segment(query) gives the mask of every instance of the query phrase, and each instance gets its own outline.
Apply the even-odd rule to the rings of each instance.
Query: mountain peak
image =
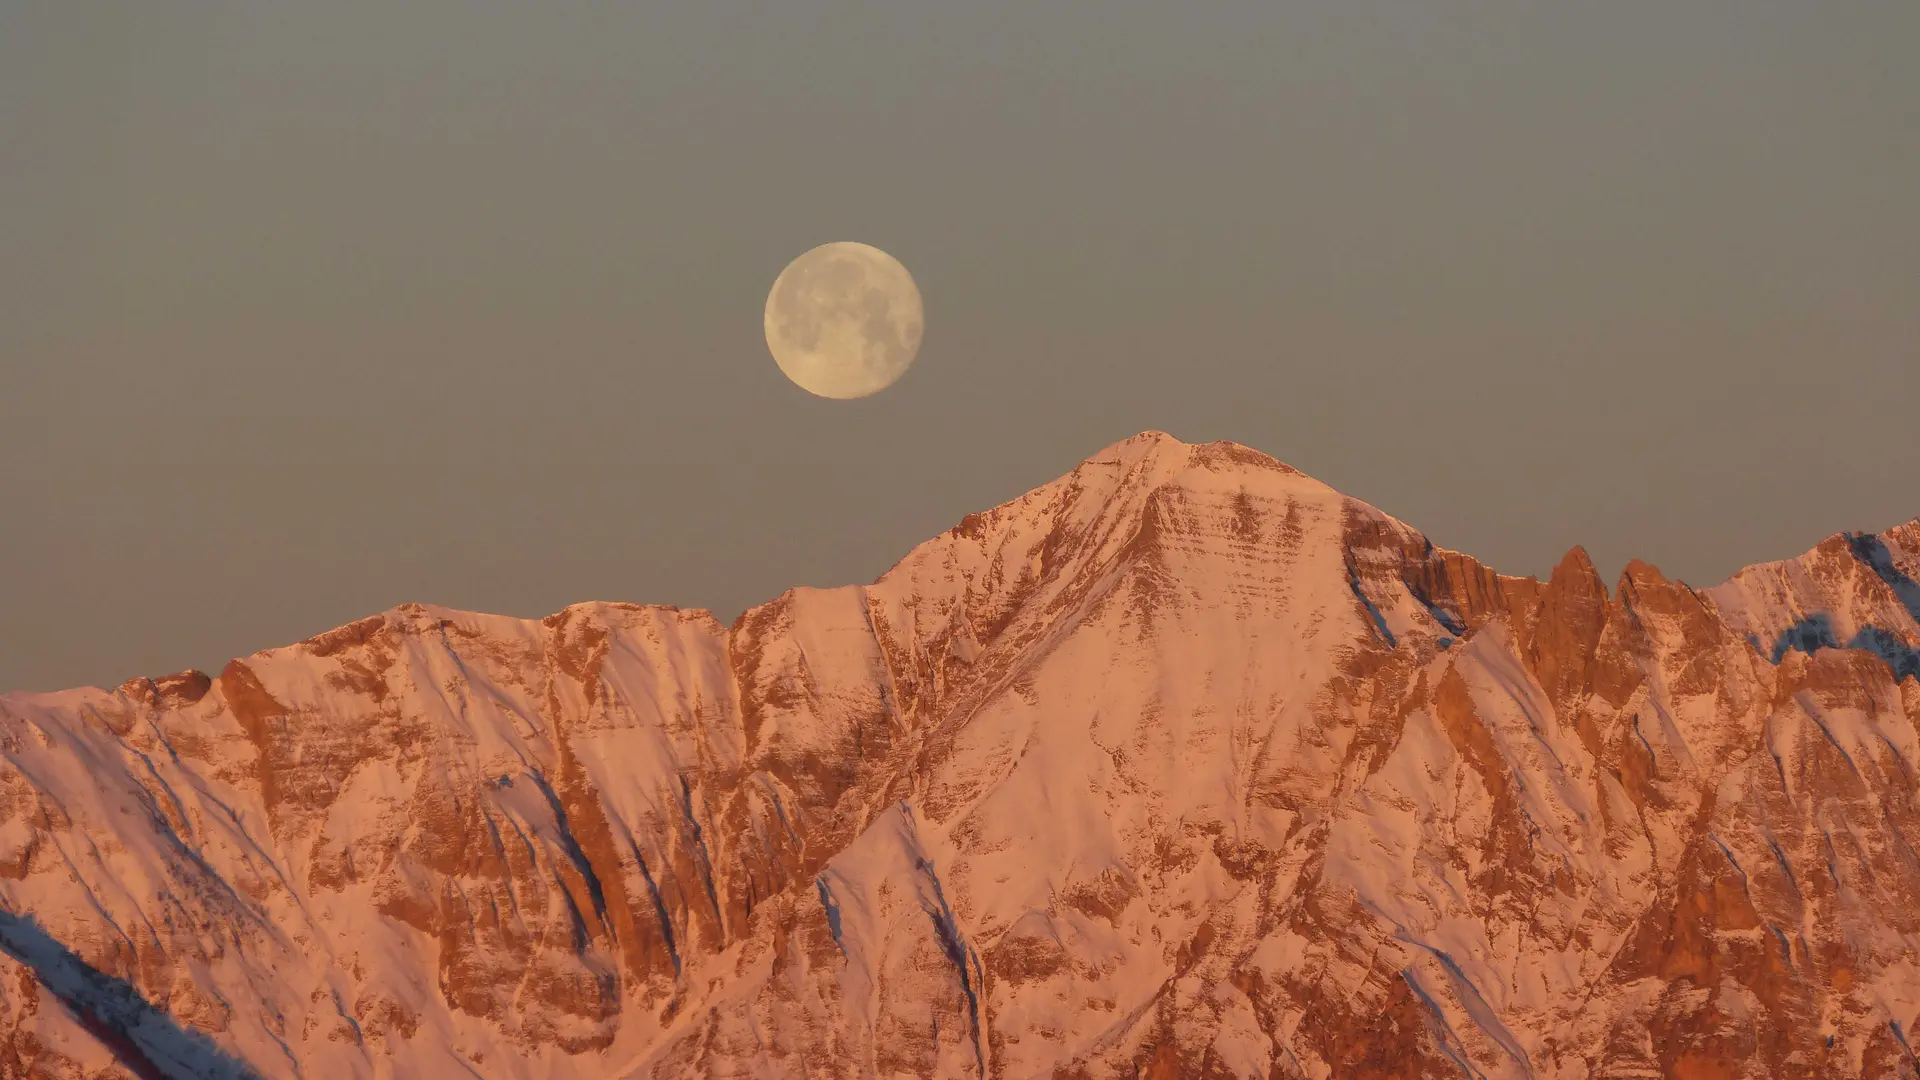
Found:
[[[870,586],[792,590],[722,628],[704,611],[592,602],[532,621],[411,604],[227,666],[92,691],[0,698],[0,912],[31,914],[35,937],[0,926],[0,1047],[35,1047],[31,1076],[106,1075],[124,1042],[151,1054],[199,1036],[258,1075],[719,1076],[1415,1076],[1459,1072],[1503,1080],[1620,1075],[1899,1075],[1917,1021],[1920,867],[1905,858],[1920,738],[1920,525],[1835,540],[1697,595],[1635,562],[1610,598],[1583,549],[1570,550],[1547,582],[1503,576],[1253,449],[1144,432],[919,546]]]
[[[1239,467],[1256,470],[1275,470],[1298,475],[1305,475],[1262,452],[1235,442],[1224,440],[1196,444],[1185,442],[1163,431],[1150,429],[1112,444],[1085,460],[1082,466],[1105,465],[1135,466],[1150,462],[1158,465],[1179,467],[1190,463],[1199,464],[1215,471]]]
[[[1090,460],[1125,453],[1135,448],[1183,448],[1191,445],[1163,430],[1155,429],[1145,429],[1134,435],[1126,437],[1111,444],[1098,453],[1091,455]]]

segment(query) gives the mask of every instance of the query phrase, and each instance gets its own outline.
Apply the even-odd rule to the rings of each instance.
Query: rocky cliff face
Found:
[[[1147,434],[1114,446],[1059,480],[923,544],[872,587],[793,591],[723,627],[703,611],[584,604],[535,623],[411,605],[202,674],[0,701],[0,1076],[993,1077],[1915,1077],[1920,996],[1920,523],[1832,542],[1700,593],[1636,562],[1610,590],[1577,549],[1544,581],[1503,576],[1261,454]]]

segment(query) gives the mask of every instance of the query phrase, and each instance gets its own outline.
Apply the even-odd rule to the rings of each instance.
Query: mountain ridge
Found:
[[[0,905],[263,1075],[463,1071],[484,1076],[858,1075],[1265,1076],[1912,1075],[1905,1034],[1920,1016],[1920,824],[1914,793],[1920,737],[1920,522],[1848,535],[1697,591],[1636,560],[1610,590],[1578,547],[1544,580],[1503,575],[1259,452],[1146,432],[916,547],[870,585],[791,590],[723,625],[705,610],[589,602],[531,621],[411,604],[203,673],[135,679],[116,689],[0,696]],[[18,956],[0,980],[0,1075],[75,1076],[116,1068],[113,1051],[71,1024]]]
[[[758,608],[779,602],[789,593],[800,591],[823,592],[852,586],[794,586],[778,596],[742,611],[732,622],[722,622],[710,607],[613,600],[578,601],[546,616],[526,617],[499,615],[419,601],[405,601],[377,613],[265,651],[297,647],[328,639],[368,620],[384,618],[404,611],[419,610],[535,622],[558,618],[574,610],[604,606],[662,610],[712,618],[717,625],[730,628]],[[1902,535],[1910,545],[1920,545],[1920,514],[1877,533],[1840,531],[1829,535],[1800,555],[1750,564],[1738,569],[1717,584],[1696,590],[1710,592],[1732,585],[1735,579],[1800,562],[1835,545],[1852,544],[1858,538],[1878,538],[1890,535]],[[1308,474],[1257,450],[1226,440],[1190,445],[1159,429],[1149,429],[1115,443],[1086,461],[1083,466],[1131,445],[1145,443],[1169,443],[1191,448],[1218,448],[1224,454],[1263,460],[1300,477]],[[82,686],[50,691],[17,690],[0,693],[0,698],[42,699],[94,690],[110,691],[125,690],[144,682],[173,686],[212,678],[200,668],[188,668],[161,675],[135,676],[114,687]],[[1614,592],[1623,587],[1636,569],[1658,572],[1657,567],[1637,557],[1629,559],[1615,583]],[[973,528],[989,511],[969,513],[944,533],[955,536]],[[1561,558],[1592,562],[1584,545],[1575,544]],[[1435,546],[1434,553],[1472,559],[1466,552]],[[882,580],[914,556],[911,551],[881,575]],[[1495,570],[1497,576],[1517,580],[1539,580],[1527,575],[1509,575]],[[1014,499],[996,510],[1019,501]]]

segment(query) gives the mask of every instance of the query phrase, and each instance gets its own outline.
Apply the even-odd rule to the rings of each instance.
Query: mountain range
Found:
[[[1920,519],[1877,534],[1846,534],[1700,591],[1635,561],[1610,587],[1577,548],[1545,580],[1504,575],[1258,452],[1146,433],[1109,447],[1058,480],[953,526],[866,587],[793,590],[724,626],[706,611],[592,602],[534,621],[410,604],[224,667],[0,701],[0,1077],[635,1077],[1810,1078],[1920,1075]]]

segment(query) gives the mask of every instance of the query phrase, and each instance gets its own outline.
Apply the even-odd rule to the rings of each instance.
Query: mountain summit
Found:
[[[793,590],[724,627],[705,611],[587,603],[535,622],[410,604],[226,668],[0,701],[0,1076],[523,1077],[1915,1077],[1920,984],[1920,520],[1877,535],[1846,535],[1700,592],[1635,562],[1610,590],[1578,548],[1544,581],[1502,575],[1256,451],[1147,433],[1115,444],[1059,479],[923,543],[870,587]]]

